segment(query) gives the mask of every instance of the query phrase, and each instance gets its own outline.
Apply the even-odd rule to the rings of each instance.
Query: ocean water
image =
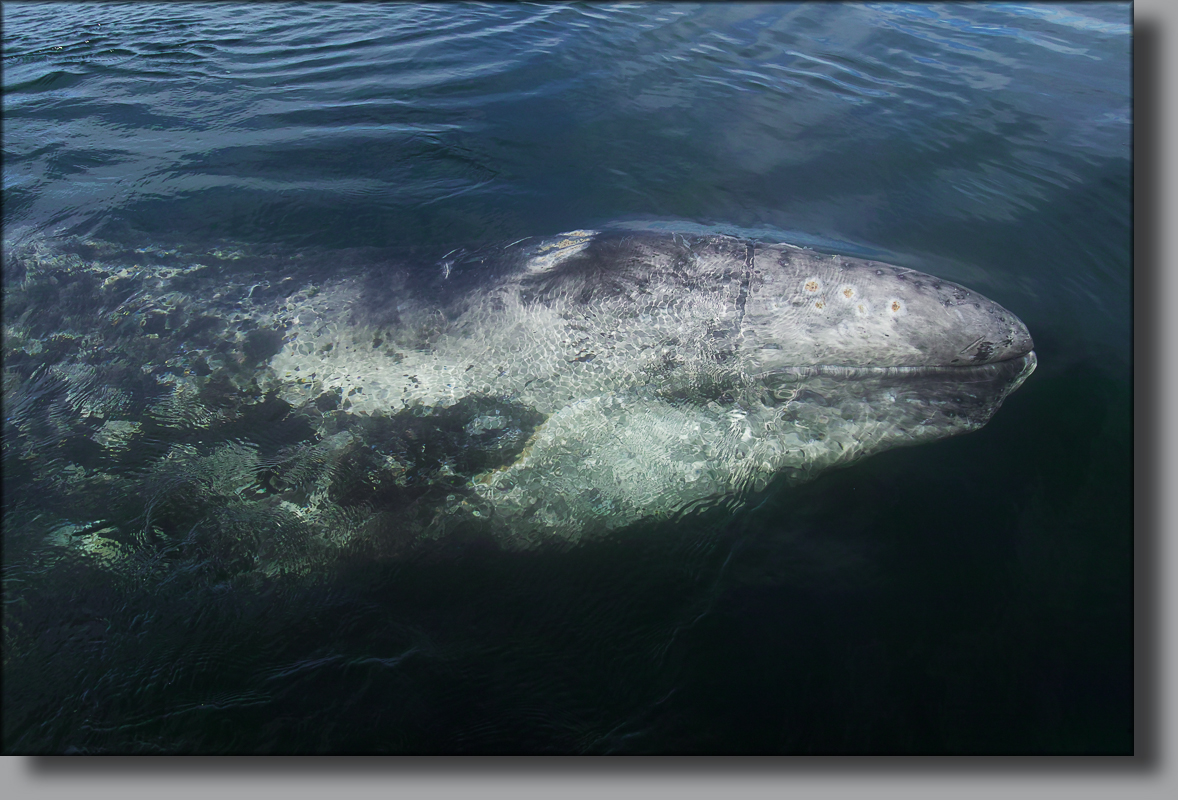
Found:
[[[9,753],[526,753],[915,754],[1132,753],[1133,742],[1130,4],[58,4],[3,5],[4,295],[3,749]],[[231,391],[169,406],[122,451],[109,409],[139,403],[143,383],[176,368],[119,352],[82,353],[92,362],[130,365],[70,401],[89,301],[121,291],[122,270],[165,269],[176,287],[194,262],[213,263],[227,297],[246,281],[250,300],[284,283],[396,262],[433,276],[451,254],[563,231],[609,227],[730,233],[908,266],[973,288],[1020,316],[1033,335],[1040,366],[981,431],[873,456],[800,485],[773,484],[745,509],[717,508],[570,546],[512,550],[460,538],[392,554],[354,546],[328,558],[304,553],[298,570],[260,571],[247,566],[294,535],[234,483],[240,470],[266,480],[256,461],[308,435],[266,403],[232,407]],[[116,309],[93,308],[91,323],[170,335],[172,323],[127,292]],[[164,469],[214,423],[197,414],[222,414],[224,447],[199,475]],[[222,491],[243,501],[211,512],[186,486]],[[240,549],[201,550],[211,529],[241,536]],[[246,329],[243,350],[264,362],[272,343]],[[194,351],[216,337],[188,329]]]

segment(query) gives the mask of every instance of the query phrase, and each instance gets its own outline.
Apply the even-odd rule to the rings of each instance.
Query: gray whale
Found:
[[[306,277],[295,262],[263,258],[256,273],[240,253],[119,252],[98,242],[18,248],[6,268],[5,350],[6,462],[23,463],[37,492],[63,483],[37,460],[47,441],[75,443],[71,497],[104,497],[121,511],[66,514],[66,539],[108,552],[199,530],[228,526],[225,541],[274,528],[322,547],[384,531],[421,541],[477,524],[510,548],[567,540],[720,505],[736,508],[775,479],[795,482],[888,448],[931,441],[981,428],[1037,365],[1031,337],[1017,316],[965,287],[909,269],[795,247],[716,235],[576,231],[455,256],[429,272],[393,267]],[[78,314],[64,312],[63,283],[77,287]]]
[[[1036,366],[1031,337],[1015,315],[966,288],[904,268],[727,237],[577,232],[495,253],[498,282],[444,310],[405,304],[395,320],[361,319],[355,289],[343,286],[319,295],[270,363],[272,387],[296,408],[331,389],[348,398],[352,413],[382,414],[390,408],[445,407],[472,396],[509,398],[543,416],[518,457],[471,476],[471,486],[519,541],[577,537],[587,529],[620,527],[646,517],[664,517],[703,503],[735,500],[761,489],[778,473],[799,479],[890,447],[927,441],[979,428]],[[471,436],[486,436],[505,421],[491,413],[471,423]],[[370,346],[375,339],[394,343],[394,359]],[[321,322],[346,319],[352,324],[319,326]]]

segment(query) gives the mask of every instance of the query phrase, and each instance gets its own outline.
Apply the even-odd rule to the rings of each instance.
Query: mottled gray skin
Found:
[[[745,347],[758,350],[763,367],[818,365],[861,367],[930,367],[975,366],[1021,357],[1033,351],[1032,339],[1021,321],[999,305],[962,286],[909,269],[855,258],[822,255],[786,245],[757,245],[742,329]]]
[[[271,362],[273,384],[296,407],[331,389],[348,398],[352,413],[447,406],[469,396],[507,397],[546,416],[517,460],[472,477],[473,487],[516,545],[581,535],[717,503],[737,504],[781,473],[797,481],[882,449],[940,438],[980,427],[1035,367],[1030,334],[1012,313],[966,288],[912,270],[778,244],[761,244],[725,236],[577,233],[481,255],[479,268],[501,276],[492,284],[440,307],[402,297],[394,320],[373,312],[351,288],[322,294],[304,315],[304,329],[288,329],[286,347]],[[370,341],[394,341],[395,363],[373,356]],[[324,334],[319,320],[349,320]],[[476,424],[481,435],[494,418]]]
[[[469,253],[437,265],[395,265],[353,253],[254,255],[231,248],[202,252],[126,247],[91,241],[36,242],[6,249],[4,315],[5,486],[43,510],[51,542],[101,556],[148,547],[169,552],[195,536],[194,563],[256,563],[260,569],[312,571],[323,555],[358,540],[392,552],[474,528],[513,548],[569,540],[712,506],[736,508],[774,481],[796,482],[891,447],[927,442],[980,428],[1036,366],[1030,336],[1015,315],[964,287],[904,268],[724,236],[578,232]]]

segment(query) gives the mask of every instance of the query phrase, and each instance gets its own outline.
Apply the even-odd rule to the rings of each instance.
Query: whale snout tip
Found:
[[[949,363],[955,366],[984,365],[1021,358],[1032,352],[1034,348],[1034,342],[1025,324],[1015,315],[995,303],[990,303],[988,308],[982,307],[975,325],[961,329]]]
[[[1030,354],[1033,354],[1034,346],[1033,340],[1025,325],[1020,321],[1018,321],[1018,328],[1009,349],[1010,357],[1018,357]]]
[[[1034,348],[1034,342],[1026,325],[1015,315],[999,306],[995,306],[1000,312],[1001,327],[999,331],[1002,335],[993,346],[993,351],[988,361],[1001,361],[1020,358],[1032,353]]]

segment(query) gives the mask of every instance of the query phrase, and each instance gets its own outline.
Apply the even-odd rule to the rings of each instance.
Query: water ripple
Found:
[[[6,746],[31,752],[617,752],[871,744],[904,729],[930,752],[946,745],[924,729],[971,732],[987,748],[991,709],[964,706],[962,688],[1002,682],[989,696],[1026,730],[1023,698],[1067,697],[1050,658],[1038,665],[984,610],[1015,618],[1026,641],[1064,642],[1077,653],[1121,652],[1067,632],[1052,613],[992,588],[1035,561],[1023,551],[1046,543],[1050,556],[1019,592],[1039,598],[1047,585],[1075,629],[1105,624],[1057,580],[1087,574],[1076,586],[1108,585],[1107,548],[1120,534],[1117,497],[1105,503],[1126,436],[1109,400],[1130,366],[1130,8],[1128,4],[443,4],[7,3],[3,7],[5,285],[41,292],[26,306],[5,291],[4,573]],[[244,364],[281,338],[281,331],[236,330],[233,312],[187,320],[181,292],[157,308],[112,274],[79,274],[78,264],[170,265],[206,253],[220,291],[243,302],[281,289],[290,272],[370,267],[377,287],[385,274],[355,253],[433,253],[618,222],[624,227],[736,233],[906,264],[981,288],[1024,316],[1047,358],[996,436],[841,474],[806,496],[780,494],[753,523],[704,504],[684,516],[577,549],[505,554],[458,538],[402,556],[404,521],[363,498],[322,522],[331,542],[308,536],[303,507],[269,492],[280,482],[292,497],[342,473],[294,417],[211,408],[184,379],[142,368],[153,359],[112,355],[103,330],[169,349],[168,369],[200,368],[186,346],[201,336]],[[68,302],[103,322],[92,339],[63,327]],[[1000,496],[1000,507],[941,530],[965,497],[980,508]],[[848,729],[870,719],[870,699],[879,707],[879,739],[846,739]],[[37,250],[45,239],[72,232],[76,251]],[[1073,712],[1084,730],[1111,730],[1107,716]],[[398,557],[343,545],[367,537]],[[947,502],[922,519],[931,484]],[[424,256],[411,264],[433,281],[438,260]],[[938,690],[925,720],[904,718]],[[1030,676],[991,678],[1015,660]],[[396,307],[396,293],[384,287],[372,302]],[[1105,672],[1069,673],[1104,687]],[[891,596],[870,581],[903,584]]]

